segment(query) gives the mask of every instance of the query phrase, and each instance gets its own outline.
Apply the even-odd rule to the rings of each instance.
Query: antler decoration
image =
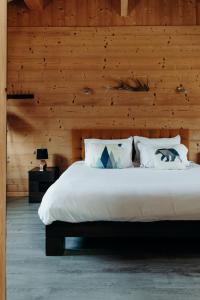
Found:
[[[132,85],[122,80],[119,81],[117,86],[113,87],[112,88],[112,89],[119,90],[129,91],[136,92],[145,91],[149,91],[149,89],[148,80],[147,83],[145,83],[142,81],[138,79],[133,79],[135,80],[131,80],[135,83]]]

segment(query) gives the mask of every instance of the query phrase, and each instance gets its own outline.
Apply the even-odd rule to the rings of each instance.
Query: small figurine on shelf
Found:
[[[47,167],[47,163],[46,163],[45,159],[48,159],[48,150],[44,148],[42,149],[37,149],[37,154],[36,156],[37,160],[40,160],[40,166],[39,164],[40,171],[45,171]]]

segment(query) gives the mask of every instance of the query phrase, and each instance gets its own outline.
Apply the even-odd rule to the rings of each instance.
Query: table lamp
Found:
[[[48,150],[44,148],[42,149],[37,149],[37,154],[36,156],[37,160],[40,160],[40,164],[39,167],[40,171],[45,171],[47,167],[47,163],[46,163],[45,159],[48,159]]]

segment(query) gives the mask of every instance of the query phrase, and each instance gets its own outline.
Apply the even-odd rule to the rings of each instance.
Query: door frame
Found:
[[[0,52],[0,300],[4,300],[6,297],[6,278],[5,274],[6,266],[5,268],[6,262],[5,264],[6,258],[6,102],[7,96],[6,98],[7,75],[7,0],[0,0],[0,39],[1,43]]]

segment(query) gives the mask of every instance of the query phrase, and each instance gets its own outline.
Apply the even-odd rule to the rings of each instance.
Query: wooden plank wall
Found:
[[[197,161],[200,149],[200,26],[192,26],[164,27],[160,26],[150,27],[131,26],[107,27],[54,27],[58,20],[50,21],[50,27],[39,27],[36,21],[35,26],[29,27],[33,12],[26,12],[26,22],[20,24],[11,18],[14,14],[13,5],[9,7],[8,54],[8,92],[29,91],[35,93],[35,100],[23,101],[8,100],[8,175],[7,182],[9,195],[23,195],[27,193],[27,171],[36,165],[35,154],[35,149],[39,147],[48,147],[50,156],[49,165],[57,164],[64,170],[71,161],[71,138],[70,133],[72,128],[174,128],[181,127],[191,129],[190,136],[190,152],[191,158]],[[149,79],[150,92],[135,93],[111,90],[119,79],[135,78]],[[181,84],[185,86],[187,93],[177,94],[174,89]],[[93,88],[93,93],[89,95],[82,93],[85,87]],[[185,1],[184,7],[196,4],[192,1]],[[82,4],[81,9],[89,9]],[[21,21],[20,13],[16,20]],[[68,2],[58,1],[61,5]],[[188,15],[193,10],[188,8]],[[105,24],[98,19],[100,25]],[[151,1],[155,4],[160,1]]]
[[[129,0],[129,13],[128,17],[120,17],[120,0],[51,0],[51,2],[43,12],[29,11],[22,0],[18,0],[9,4],[8,25],[11,26],[99,26],[112,26],[135,25],[195,25],[200,24],[200,0]]]

